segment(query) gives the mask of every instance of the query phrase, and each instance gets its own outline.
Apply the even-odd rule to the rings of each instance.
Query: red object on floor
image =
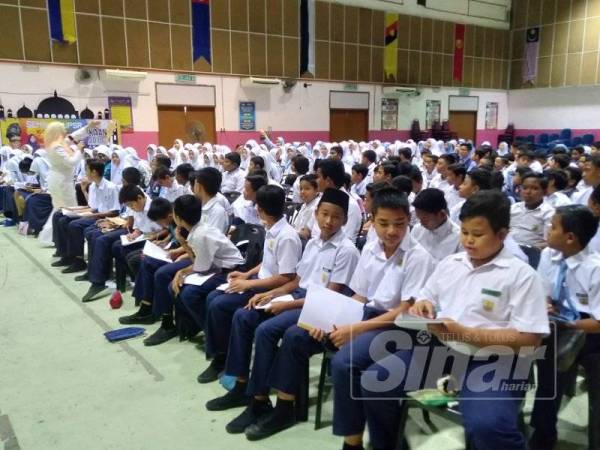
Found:
[[[121,307],[123,303],[123,299],[121,293],[117,289],[112,295],[109,302],[112,309],[118,309]]]

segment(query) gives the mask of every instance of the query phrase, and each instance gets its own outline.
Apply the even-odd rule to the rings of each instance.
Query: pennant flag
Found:
[[[77,39],[74,8],[74,0],[48,0],[48,8],[51,39],[63,43],[75,43]]]
[[[385,36],[384,59],[384,82],[395,82],[396,80],[398,53],[398,14],[394,13],[385,13]]]
[[[465,30],[466,28],[464,24],[455,24],[455,36],[454,57],[454,61],[453,76],[454,80],[458,81],[462,81],[463,77],[464,50],[464,44]]]
[[[314,76],[315,74],[315,0],[301,0],[300,7],[300,24],[301,28],[300,32],[301,42],[300,67],[300,74],[309,73]]]
[[[540,29],[538,26],[534,28],[530,28],[526,30],[526,36],[524,52],[524,62],[522,68],[522,75],[523,83],[532,82],[537,78],[538,70],[538,61]]]
[[[211,64],[211,41],[210,18],[210,0],[191,0],[192,4],[192,26],[193,60],[197,61],[200,57],[204,57],[207,62]]]

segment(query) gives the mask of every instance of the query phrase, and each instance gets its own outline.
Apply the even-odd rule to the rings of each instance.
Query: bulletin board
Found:
[[[132,104],[131,97],[108,97],[108,101],[111,119],[116,121],[119,123],[122,133],[133,133],[134,129],[133,125]]]

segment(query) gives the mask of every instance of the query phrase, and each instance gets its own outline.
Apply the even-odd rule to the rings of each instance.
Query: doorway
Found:
[[[171,148],[175,139],[181,139],[185,142],[196,143],[201,143],[205,142],[216,143],[215,118],[214,107],[200,107],[172,106],[158,105],[158,112],[159,134],[159,144],[167,148]]]
[[[330,138],[331,142],[339,142],[351,139],[357,142],[368,141],[368,133],[369,113],[368,109],[330,109]]]
[[[467,139],[476,142],[477,111],[449,111],[449,125],[452,132],[456,134],[458,138]]]

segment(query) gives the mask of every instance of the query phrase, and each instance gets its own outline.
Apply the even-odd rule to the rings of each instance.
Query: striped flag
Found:
[[[394,13],[385,13],[385,36],[384,59],[384,82],[395,82],[396,80],[398,57],[398,14]]]
[[[315,74],[315,0],[301,0],[300,7],[300,32],[301,42],[300,65],[300,75],[308,73],[314,76]]]
[[[48,8],[51,39],[63,43],[75,43],[77,40],[77,35],[75,22],[74,5],[74,0],[48,0]]]
[[[532,82],[537,78],[538,70],[539,37],[540,31],[539,27],[526,29],[526,36],[524,52],[524,62],[522,68],[522,75],[523,83]]]
[[[454,57],[453,76],[454,80],[459,81],[463,80],[464,49],[464,42],[466,26],[463,24],[455,24],[455,36]]]
[[[211,40],[210,17],[210,0],[191,0],[192,12],[192,32],[193,54],[193,60],[197,61],[200,57],[204,57],[207,62],[211,64]]]

